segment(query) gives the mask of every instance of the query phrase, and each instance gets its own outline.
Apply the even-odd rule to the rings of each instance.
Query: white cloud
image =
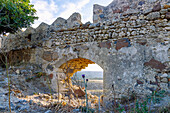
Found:
[[[58,6],[55,2],[54,0],[50,0],[50,2],[49,2],[46,0],[32,0],[31,3],[34,4],[34,7],[37,11],[37,13],[36,13],[39,18],[40,19],[36,20],[34,25],[33,26],[33,27],[37,27],[41,22],[46,22],[44,23],[51,24],[55,19],[55,14],[59,13],[58,12]]]
[[[57,17],[61,17],[66,19],[70,17],[74,12],[77,12],[81,14],[82,18],[82,22],[84,23],[88,21],[91,21],[92,23],[93,13],[93,4],[98,3],[96,4],[104,5],[108,5],[113,0],[79,0],[81,1],[75,0],[64,0],[66,1],[58,0],[30,0],[31,3],[34,4],[34,7],[37,11],[37,16],[40,18],[34,22],[36,23],[32,25],[34,26],[32,27],[36,27],[42,22],[44,22],[50,25],[51,24],[55,21]]]
[[[59,16],[65,18],[65,19],[69,18],[69,15],[70,17],[72,13],[77,12],[81,13],[83,7],[91,1],[89,0],[82,0],[82,1],[75,3],[70,2],[66,4],[62,5],[63,6],[61,7],[66,9],[62,12],[61,12]]]

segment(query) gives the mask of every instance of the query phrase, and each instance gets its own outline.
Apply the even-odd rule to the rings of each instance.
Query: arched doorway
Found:
[[[94,62],[88,59],[82,58],[76,58],[68,61],[60,66],[59,69],[62,70],[65,75],[65,77],[62,81],[66,87],[67,88],[75,88],[79,87],[84,88],[84,84],[83,80],[81,76],[83,74],[85,74],[87,79],[88,79],[88,85],[87,89],[88,93],[94,94],[99,96],[100,95],[103,93],[103,69],[98,65]]]

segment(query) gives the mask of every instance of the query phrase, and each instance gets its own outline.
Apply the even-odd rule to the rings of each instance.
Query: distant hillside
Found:
[[[86,78],[91,79],[103,79],[103,72],[101,71],[81,71],[76,73],[75,73],[73,77],[73,78],[77,78],[81,79],[82,78],[82,74],[85,74],[86,76]]]

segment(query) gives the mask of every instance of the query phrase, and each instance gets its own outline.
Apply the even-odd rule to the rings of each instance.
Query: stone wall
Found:
[[[72,15],[66,20],[59,18],[51,25],[48,25],[44,23],[40,24],[36,29],[32,28],[28,28],[25,32],[19,32],[15,34],[11,34],[6,38],[3,39],[2,48],[6,50],[6,52],[17,50],[25,49],[29,49],[33,50],[30,56],[29,63],[39,65],[42,71],[46,72],[51,78],[51,85],[54,90],[56,90],[56,77],[64,74],[62,66],[70,61],[77,61],[74,59],[86,59],[89,61],[84,64],[97,63],[104,71],[103,78],[104,94],[108,96],[113,95],[112,85],[114,85],[116,93],[121,94],[127,94],[128,90],[134,90],[140,93],[146,92],[150,92],[158,87],[168,90],[169,86],[170,52],[170,12],[170,5],[164,1],[159,3],[155,0],[147,0],[155,2],[151,6],[152,10],[147,10],[149,11],[144,13],[130,11],[125,13],[123,12],[117,12],[121,14],[120,18],[116,19],[109,19],[100,21],[100,20],[93,23],[88,22],[84,24],[81,23],[81,18],[80,14],[76,13]],[[147,5],[145,1],[137,1],[133,3],[138,3],[139,6],[143,7],[142,3],[143,4]],[[114,2],[107,7],[111,7]],[[95,11],[97,6],[95,6],[94,9]],[[127,2],[121,3],[123,5]],[[81,65],[83,66],[83,62]],[[58,75],[56,74],[61,73]]]
[[[95,4],[93,10],[93,23],[103,22],[109,20],[115,21],[113,20],[120,20],[121,18],[125,18],[129,16],[127,15],[133,15],[135,16],[143,14],[146,15],[151,12],[159,11],[161,8],[165,8],[167,5],[165,7],[165,4],[169,1],[167,0],[112,0],[114,1],[107,6],[106,7]]]

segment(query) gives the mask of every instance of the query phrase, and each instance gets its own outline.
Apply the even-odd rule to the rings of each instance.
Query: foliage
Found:
[[[152,92],[152,94],[147,96],[147,101],[150,102],[151,101],[155,104],[156,103],[160,103],[160,102],[162,99],[162,97],[165,97],[165,90],[159,90],[161,91],[156,91]]]
[[[34,9],[32,3],[31,5],[29,0],[1,0],[0,5],[0,34],[4,34],[10,32],[8,33],[13,33],[19,29],[30,26],[32,23],[33,25],[34,20],[39,18],[35,16],[36,10]]]
[[[46,76],[46,73],[41,72],[37,72],[39,73],[36,73],[36,77],[39,78],[42,76]]]
[[[161,113],[169,113],[170,109],[170,105],[163,107],[157,110]]]
[[[88,108],[88,109],[87,111],[87,107],[84,107],[80,106],[79,108],[81,112],[92,113],[96,112],[95,111],[94,109]]]
[[[137,100],[135,104],[136,104],[135,109],[136,112],[139,113],[148,113],[148,107],[147,106],[148,104],[146,100],[143,102],[139,102],[139,100]],[[134,109],[131,110],[134,111]]]
[[[34,79],[39,78],[42,76],[46,76],[46,73],[42,72],[38,72],[33,74],[35,75],[33,76],[31,76],[26,78],[26,82],[29,82]]]
[[[134,104],[135,104],[133,109],[130,109],[130,112],[141,113],[147,113],[151,111],[149,109],[151,105],[151,101],[153,104],[160,103],[160,101],[161,101],[164,96],[165,98],[165,92],[166,94],[165,90],[159,90],[161,91],[156,91],[152,92],[152,94],[145,97],[143,101],[140,99],[136,99],[137,97],[138,96],[134,93],[131,94],[129,98],[129,100],[133,101],[135,100]],[[120,112],[121,112],[125,111],[124,106],[120,106],[120,104],[118,108],[115,109]],[[128,97],[122,97],[121,100],[121,102],[124,102],[128,100]],[[165,109],[161,109],[161,111],[165,111],[165,112],[170,108],[163,108]]]
[[[120,113],[126,110],[119,105],[119,107],[115,109],[118,110]]]

